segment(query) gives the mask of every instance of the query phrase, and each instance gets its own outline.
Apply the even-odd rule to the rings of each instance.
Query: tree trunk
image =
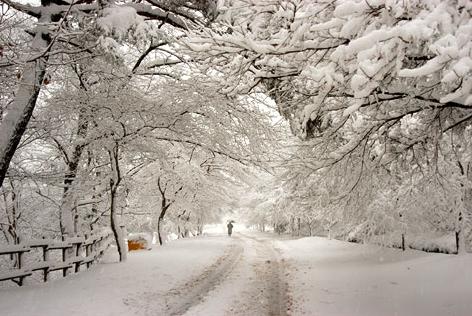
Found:
[[[61,232],[63,236],[73,236],[75,232],[74,225],[74,217],[73,213],[75,204],[74,203],[74,197],[71,191],[67,191],[69,192],[64,193],[60,209],[60,224]]]
[[[17,194],[17,190],[15,185],[11,178],[9,181],[9,185],[11,189],[11,192],[8,192],[4,186],[1,190],[4,202],[7,222],[3,224],[8,227],[1,229],[7,242],[7,244],[19,244],[19,236],[17,228],[17,224],[18,220],[21,216],[19,206],[19,202]],[[13,258],[13,255],[9,256]]]
[[[113,232],[117,247],[120,262],[126,261],[127,257],[127,251],[124,239],[123,229],[118,219],[118,215],[116,209],[116,202],[117,192],[119,185],[121,181],[121,175],[120,171],[118,158],[119,152],[118,144],[115,144],[112,150],[109,151],[111,167],[112,169],[112,178],[110,178],[110,225]]]
[[[167,185],[163,187],[163,186],[161,182],[161,177],[159,177],[158,180],[158,189],[160,193],[161,197],[161,201],[160,212],[158,219],[158,225],[157,229],[159,244],[163,246],[162,231],[162,222],[166,214],[166,212],[173,202],[166,198],[166,195]],[[174,196],[175,197],[179,191],[180,192],[183,188],[183,186],[180,187],[180,188],[175,191]]]
[[[163,245],[162,230],[162,223],[164,218],[166,214],[166,212],[169,206],[164,198],[161,202],[161,211],[158,218],[157,229],[158,236],[158,240],[160,245]]]
[[[28,123],[34,110],[40,89],[41,83],[44,78],[46,70],[46,58],[41,58],[27,64],[24,69],[24,73],[18,91],[5,116],[0,127],[0,186],[2,186],[4,180],[10,163],[21,139],[26,129]]]
[[[470,186],[470,182],[472,179],[472,163],[470,162],[464,166],[459,162],[462,174],[467,177],[468,183],[462,184],[463,190],[463,200],[464,206],[463,211],[458,214],[458,222],[455,234],[456,234],[456,242],[457,254],[461,253],[472,252],[472,187]]]
[[[472,180],[472,162],[467,163],[467,179],[470,181],[466,188],[464,194],[464,198],[465,208],[463,216],[463,220],[461,229],[464,248],[463,246],[463,252],[472,252],[472,188],[470,184]]]
[[[197,220],[197,235],[199,236],[203,234],[203,229],[204,223],[203,225],[203,220],[202,216],[199,216]]]
[[[197,227],[197,235],[200,236],[203,234],[203,224],[198,224]]]
[[[182,213],[177,216],[177,220],[178,224],[177,223],[178,234],[177,234],[179,239],[185,237],[184,234],[183,230],[181,226],[182,222],[182,217],[185,215],[186,211],[185,209]]]
[[[177,235],[179,239],[184,237],[182,233],[181,235],[181,231],[182,231],[180,226],[180,222],[177,226],[178,231],[177,234]]]
[[[66,157],[67,165],[67,170],[64,179],[64,191],[60,209],[60,225],[62,234],[71,236],[77,234],[77,229],[75,229],[74,221],[75,205],[75,195],[72,186],[77,177],[78,168],[85,145],[82,140],[87,136],[88,126],[88,121],[85,115],[85,109],[81,108],[79,113],[78,122],[78,126],[76,135],[78,139],[74,147],[71,157]]]
[[[33,113],[46,72],[48,58],[46,53],[51,42],[48,29],[51,22],[51,14],[44,10],[39,19],[35,30],[35,34],[31,45],[32,53],[30,56],[31,60],[26,63],[23,69],[21,80],[13,101],[6,112],[5,116],[1,122],[0,129],[0,188],[5,178],[12,158],[26,129],[28,123]],[[33,56],[40,56],[35,58]]]
[[[468,252],[472,252],[472,188],[465,189],[464,204],[465,202],[464,214],[462,214],[462,224],[460,228],[460,232],[459,237],[460,238],[459,245],[459,251],[463,253]]]
[[[163,245],[162,232],[161,233],[162,227],[162,221],[164,217],[165,213],[165,210],[163,214],[161,211],[161,214],[158,219],[157,230],[158,236],[158,240],[160,245]]]
[[[110,198],[111,196],[110,205],[110,224],[116,243],[119,256],[119,261],[121,262],[127,260],[127,251],[126,246],[124,240],[123,231],[118,219],[118,215],[116,211],[116,195],[117,187],[113,179],[110,179]]]

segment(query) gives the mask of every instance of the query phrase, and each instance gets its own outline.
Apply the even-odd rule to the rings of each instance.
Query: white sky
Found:
[[[36,5],[40,5],[40,0],[13,0],[13,1],[24,4]]]

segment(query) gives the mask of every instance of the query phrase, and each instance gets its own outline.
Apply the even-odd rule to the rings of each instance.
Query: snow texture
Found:
[[[182,312],[186,315],[252,315],[256,311],[263,313],[267,302],[263,293],[270,292],[273,281],[279,278],[288,283],[288,292],[290,296],[290,315],[357,316],[393,315],[468,316],[472,308],[470,297],[472,291],[471,254],[457,255],[433,254],[410,250],[405,252],[371,245],[362,245],[323,238],[312,237],[295,240],[280,239],[274,235],[247,232],[234,238],[211,236],[179,240],[150,251],[131,253],[128,262],[113,265],[115,259],[99,265],[84,273],[45,284],[0,290],[0,302],[3,316],[36,315],[163,315],[176,304],[192,304]],[[209,292],[202,297],[198,293],[188,302],[178,300],[195,288],[195,283],[204,283],[208,280],[209,284],[204,289]],[[284,273],[268,269],[273,260],[284,264]],[[284,258],[279,259],[271,245],[276,245]],[[227,262],[229,266],[218,272],[225,261],[232,257],[231,252],[234,258]],[[213,273],[221,275],[212,281]]]
[[[461,256],[438,254],[433,254],[410,250],[405,252],[371,245],[362,245],[323,238],[310,237],[289,241],[279,241],[278,245],[293,268],[289,277],[289,286],[293,295],[295,309],[294,315],[354,316],[395,315],[412,316],[416,315],[441,316],[445,315],[468,316],[472,310],[470,295],[472,291],[472,255]]]
[[[30,316],[94,315],[100,316],[115,315],[161,315],[160,311],[165,310],[165,303],[161,300],[167,291],[186,280],[195,274],[199,274],[206,267],[213,263],[223,252],[226,246],[232,241],[228,238],[216,238],[197,238],[186,240],[180,240],[173,242],[167,246],[157,248],[151,251],[137,252],[130,253],[127,262],[116,264],[116,249],[111,249],[105,263],[98,265],[83,273],[43,284],[33,285],[21,288],[15,288],[0,290],[0,306],[2,306],[2,316]]]
[[[124,36],[131,28],[139,25],[144,22],[143,18],[137,15],[137,12],[134,8],[125,6],[112,6],[114,7],[105,8],[103,11],[103,16],[97,20],[98,25],[108,34],[110,34],[114,32],[120,36]]]

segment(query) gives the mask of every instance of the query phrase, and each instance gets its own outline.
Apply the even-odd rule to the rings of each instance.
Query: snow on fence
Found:
[[[107,230],[88,235],[66,238],[61,241],[50,239],[41,239],[25,241],[16,245],[0,246],[0,257],[9,255],[11,260],[16,260],[15,267],[3,272],[0,265],[0,281],[5,281],[12,280],[21,287],[25,278],[32,275],[34,271],[42,271],[43,281],[47,282],[50,272],[61,270],[64,277],[73,269],[75,273],[79,272],[81,266],[89,267],[102,256],[113,240],[113,233]],[[35,249],[42,249],[42,261],[31,263],[26,264],[25,258],[26,254],[30,253]],[[61,251],[62,260],[58,261],[50,258],[51,251]]]

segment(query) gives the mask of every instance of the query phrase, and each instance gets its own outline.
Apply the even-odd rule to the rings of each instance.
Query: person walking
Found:
[[[233,225],[231,220],[227,225],[228,232],[228,236],[230,236],[231,238],[232,233]]]

